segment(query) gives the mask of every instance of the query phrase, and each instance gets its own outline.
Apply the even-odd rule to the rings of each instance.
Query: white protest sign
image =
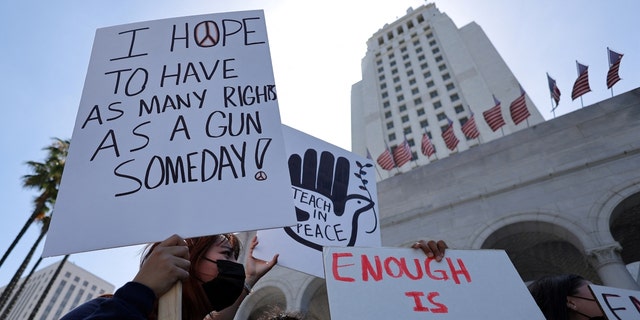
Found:
[[[614,319],[623,320],[640,319],[640,291],[630,290],[604,286],[594,285],[589,285],[589,287],[608,320],[609,319]]]
[[[254,256],[264,259],[269,259],[276,253],[280,254],[279,265],[320,277],[324,276],[322,252],[323,246],[372,246],[377,247],[381,245],[380,226],[377,203],[377,193],[374,166],[372,161],[287,126],[282,126],[288,158],[288,166],[291,179],[290,198],[295,206],[295,225],[280,229],[262,230],[257,233],[261,244],[254,250]]]
[[[405,248],[346,248],[324,247],[324,263],[331,319],[335,320],[352,319],[544,319],[543,315],[504,251],[500,250],[447,250],[445,257],[440,263],[430,259],[420,250]]]
[[[68,157],[44,252],[45,256],[57,255],[157,241],[175,233],[185,237],[279,227],[295,223],[279,112],[263,10],[172,18],[97,29]]]

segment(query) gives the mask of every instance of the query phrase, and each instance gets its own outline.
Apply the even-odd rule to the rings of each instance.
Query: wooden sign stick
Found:
[[[158,307],[158,320],[180,320],[182,315],[182,282],[178,281],[169,291],[159,298]]]

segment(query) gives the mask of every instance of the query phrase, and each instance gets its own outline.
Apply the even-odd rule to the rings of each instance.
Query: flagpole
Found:
[[[550,100],[552,108],[552,113],[554,118],[556,117],[555,113],[555,109],[553,105],[554,99],[553,101],[553,97],[550,97]]]
[[[583,100],[582,96],[580,96],[581,104],[581,108],[583,108],[584,107]]]

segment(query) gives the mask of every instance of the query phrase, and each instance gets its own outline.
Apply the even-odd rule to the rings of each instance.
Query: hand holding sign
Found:
[[[190,266],[189,255],[189,250],[184,239],[177,235],[173,235],[160,243],[148,254],[133,281],[144,285],[150,288],[155,293],[156,297],[160,297],[170,289],[177,281],[186,279],[189,275],[188,271]]]
[[[319,163],[316,150],[307,148],[303,159],[297,154],[292,154],[289,158],[289,170],[296,206],[297,226],[285,228],[286,233],[297,241],[320,252],[323,246],[330,245],[339,245],[354,246],[357,237],[360,214],[373,208],[374,204],[370,198],[359,194],[348,194],[348,190],[350,175],[350,161],[344,157],[335,158],[333,154],[326,151],[321,153]],[[353,202],[356,208],[346,207]],[[344,214],[348,212],[354,214]]]

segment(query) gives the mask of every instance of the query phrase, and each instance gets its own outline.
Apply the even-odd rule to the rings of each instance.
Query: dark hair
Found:
[[[299,312],[284,312],[281,308],[277,306],[273,306],[267,311],[258,317],[258,320],[304,320],[305,318],[303,314]]]
[[[579,275],[571,274],[545,276],[529,284],[528,288],[531,294],[547,320],[569,320],[569,309],[567,306],[567,296],[573,295],[577,293],[577,289],[588,281]]]
[[[210,313],[213,309],[201,285],[201,282],[192,276],[190,276],[183,281],[182,300],[182,319],[187,320],[195,319],[201,320]],[[221,234],[216,235],[190,238],[186,239],[191,263],[189,271],[189,275],[195,275],[196,271],[195,269],[199,262],[210,247],[225,240],[229,242],[232,248],[235,259],[239,256],[241,245],[240,241],[235,234]],[[160,242],[147,246],[142,258],[142,263],[146,260],[151,252]],[[156,318],[153,314],[150,318]]]

